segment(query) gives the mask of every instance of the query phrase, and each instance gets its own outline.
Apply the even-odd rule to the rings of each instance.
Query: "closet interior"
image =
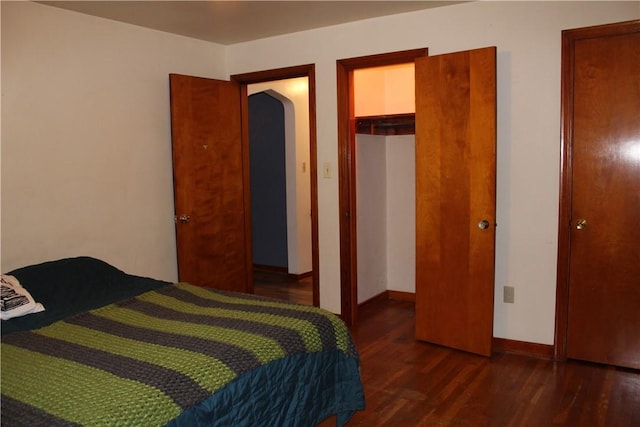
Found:
[[[356,163],[358,291],[358,305],[388,291],[393,291],[411,294],[415,293],[415,98],[414,63],[362,69],[354,71],[354,102],[356,138]]]

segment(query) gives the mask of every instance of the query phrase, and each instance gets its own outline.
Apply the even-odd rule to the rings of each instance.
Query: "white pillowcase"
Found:
[[[34,313],[40,312],[45,310],[44,306],[40,303],[36,302],[31,295],[20,283],[16,277],[8,275],[1,275],[0,286],[0,319],[7,320],[12,318]]]

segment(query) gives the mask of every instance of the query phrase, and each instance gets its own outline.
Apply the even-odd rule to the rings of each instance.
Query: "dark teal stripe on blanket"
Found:
[[[159,389],[183,409],[207,397],[211,394],[186,375],[164,367],[122,356],[83,346],[31,332],[9,335],[3,338],[3,342],[43,354],[58,357],[102,370],[122,378],[133,380]]]
[[[347,356],[340,350],[329,350],[307,354],[298,354],[271,362],[238,378],[199,404],[189,408],[165,427],[191,427],[196,426],[219,427],[287,427],[316,426],[332,414],[336,414],[336,427],[344,426],[355,411],[364,408],[364,394],[361,383],[357,360]]]
[[[133,326],[88,313],[86,315],[69,318],[65,322],[109,333],[117,330],[119,336],[147,343],[160,345],[197,352],[218,359],[238,374],[261,365],[256,355],[252,352],[227,343],[209,340],[196,337],[190,337],[183,335],[164,332]]]

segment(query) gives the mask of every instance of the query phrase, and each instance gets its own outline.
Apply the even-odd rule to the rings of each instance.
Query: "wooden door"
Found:
[[[244,188],[244,151],[241,135],[241,97],[239,85],[232,82],[172,74],[170,78],[174,189],[179,280],[197,285],[244,292],[250,292],[250,246],[247,239],[248,210]]]
[[[492,47],[482,49],[421,58],[416,59],[416,327],[416,338],[422,340],[487,356],[491,355],[493,330],[495,226],[496,149],[496,49]]]
[[[567,340],[567,357],[596,362],[640,369],[640,40],[640,20],[632,24],[606,26],[563,33],[566,70],[567,87],[565,102],[570,109],[566,118],[569,126],[570,172],[566,177],[571,180],[570,220],[566,223],[570,233]]]

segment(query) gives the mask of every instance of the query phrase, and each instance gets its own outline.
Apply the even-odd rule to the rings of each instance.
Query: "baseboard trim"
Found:
[[[410,302],[415,302],[415,293],[409,292],[400,291],[388,290],[388,299],[391,300]]]
[[[298,274],[287,273],[288,278],[298,281],[304,279],[308,278],[313,276],[313,272],[311,271],[307,272]]]
[[[358,304],[358,308],[364,308],[370,305],[384,301],[389,300],[389,291],[385,291],[372,297]]]
[[[550,345],[527,342],[507,339],[494,337],[492,341],[494,353],[504,353],[520,355],[535,358],[547,360],[554,360],[554,346]]]
[[[410,292],[396,291],[390,290],[386,290],[358,304],[358,307],[361,308],[380,302],[390,300],[410,302],[415,302],[415,294]]]
[[[493,337],[492,341],[493,353],[505,353],[525,356],[533,358],[548,360],[554,360],[554,345],[548,345]],[[360,309],[370,305],[387,300],[391,300],[411,302],[415,302],[415,293],[409,292],[387,290],[357,305]]]
[[[289,273],[287,267],[272,266],[259,264],[253,264],[253,269],[257,271],[269,272],[283,274],[281,275],[286,275],[288,279],[298,281],[310,277],[312,277],[313,273],[312,271],[307,272],[298,274]]]
[[[287,267],[258,264],[253,264],[253,269],[256,270],[268,272],[274,272],[286,274],[288,270],[287,271]]]

